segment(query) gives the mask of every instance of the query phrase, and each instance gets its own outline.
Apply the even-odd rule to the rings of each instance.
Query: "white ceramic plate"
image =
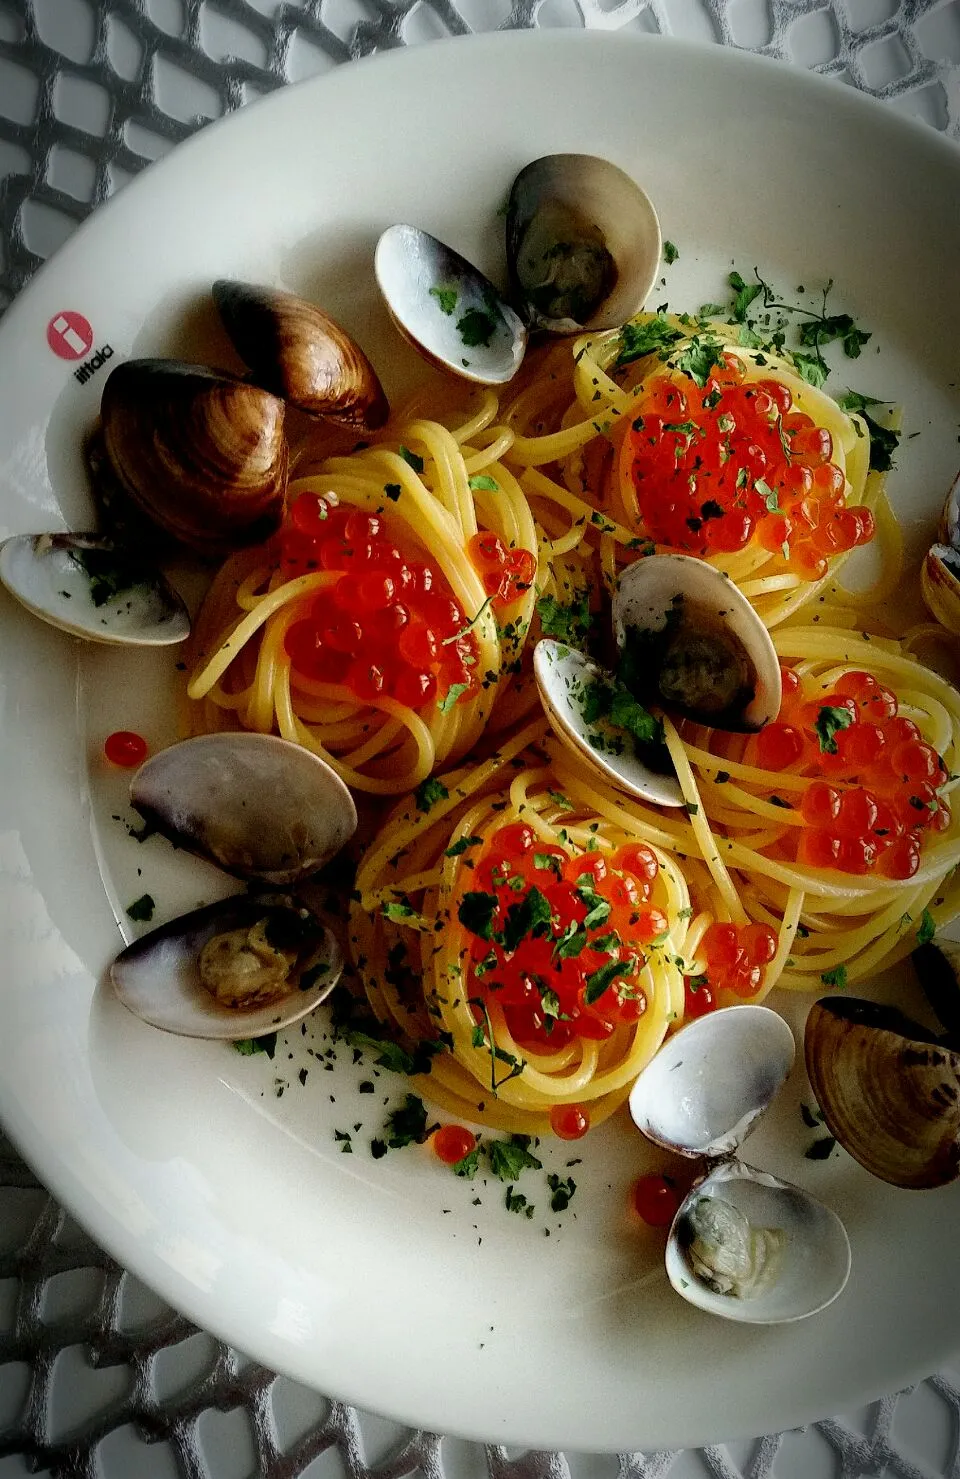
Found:
[[[460,1182],[417,1148],[371,1160],[366,1147],[406,1084],[380,1076],[374,1095],[357,1092],[364,1068],[322,1069],[322,1022],[268,1062],[217,1045],[180,1041],[140,1025],[98,983],[119,942],[115,916],[147,889],[165,916],[216,891],[214,870],[170,856],[158,838],[138,848],[125,835],[122,779],[102,767],[99,744],[111,728],[140,728],[155,744],[169,737],[172,657],[78,648],[0,598],[0,933],[0,1115],[34,1168],[102,1243],[196,1321],[292,1376],[400,1420],[483,1439],[599,1450],[682,1446],[784,1428],[869,1398],[933,1369],[955,1344],[960,1306],[956,1192],[901,1194],[871,1181],[845,1157],[807,1161],[797,1082],[751,1145],[751,1159],[814,1190],[838,1210],[850,1230],[855,1268],[847,1293],[826,1313],[798,1327],[751,1329],[705,1318],[673,1296],[660,1269],[661,1238],[626,1218],[626,1188],[649,1156],[621,1119],[546,1162],[579,1184],[568,1213],[548,1216],[540,1173],[518,1184],[538,1206],[533,1220],[505,1212],[502,1185]],[[182,147],[82,229],[8,313],[0,332],[0,535],[90,521],[79,443],[96,414],[105,365],[82,384],[47,344],[47,325],[69,310],[83,315],[115,357],[162,352],[232,361],[207,299],[210,280],[226,275],[277,283],[314,296],[360,337],[393,389],[415,369],[375,299],[371,267],[375,237],[391,221],[413,219],[490,268],[500,259],[498,208],[514,172],[536,154],[570,149],[606,155],[644,182],[680,255],[661,297],[685,308],[718,296],[729,266],[758,267],[784,291],[835,277],[843,305],[875,332],[861,360],[845,367],[855,388],[904,402],[908,433],[892,489],[914,553],[927,535],[956,463],[960,155],[943,140],[836,84],[740,53],[652,39],[559,33],[490,36],[381,57],[273,97]],[[333,1131],[353,1134],[351,1155]]]

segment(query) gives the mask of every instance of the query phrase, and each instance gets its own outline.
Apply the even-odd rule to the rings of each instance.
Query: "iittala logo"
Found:
[[[64,310],[53,317],[48,324],[46,337],[49,347],[57,357],[69,362],[85,361],[74,370],[74,375],[79,384],[85,384],[115,353],[109,344],[105,344],[91,356],[90,352],[94,344],[94,331],[89,321],[81,314],[72,310]]]

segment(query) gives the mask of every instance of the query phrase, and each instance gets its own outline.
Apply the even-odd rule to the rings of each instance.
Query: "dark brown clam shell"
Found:
[[[105,384],[101,403],[102,445],[110,473],[133,503],[177,540],[201,552],[217,554],[264,539],[278,527],[283,515],[289,456],[284,429],[285,405],[276,396],[225,373],[177,361],[141,358],[117,365]]]
[[[960,1177],[960,1055],[938,1042],[935,1036],[894,1009],[847,997],[828,997],[812,1005],[805,1030],[805,1061],[811,1084],[831,1134],[857,1161],[878,1178],[898,1187],[922,1190],[943,1185]]]
[[[370,430],[384,425],[389,413],[388,402],[374,368],[360,347],[334,320],[309,301],[282,291],[230,280],[219,280],[213,284],[213,297],[227,331],[257,383],[304,412],[352,428]]]

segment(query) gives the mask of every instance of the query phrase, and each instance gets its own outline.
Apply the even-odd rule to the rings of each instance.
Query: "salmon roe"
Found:
[[[812,696],[789,667],[784,667],[783,700],[778,718],[751,740],[745,758],[767,770],[782,770],[788,766],[811,778],[798,799],[804,827],[791,828],[784,842],[800,864],[860,876],[871,874],[895,880],[911,879],[919,870],[924,837],[948,829],[952,812],[938,791],[948,777],[938,751],[924,740],[914,722],[899,714],[896,694],[868,672],[853,669],[839,676],[832,690]]]
[[[522,547],[506,547],[497,535],[489,532],[480,532],[471,539],[467,546],[468,557],[481,577],[486,595],[492,598],[495,605],[509,605],[519,599],[532,585],[536,571],[536,559],[532,552]]]
[[[463,609],[437,567],[408,555],[401,549],[399,534],[381,514],[367,514],[340,504],[332,492],[322,495],[302,493],[292,505],[280,534],[281,568],[287,579],[318,570],[344,573],[339,582],[305,601],[301,616],[286,630],[285,649],[295,672],[312,681],[348,687],[364,703],[389,697],[414,709],[469,701],[478,688],[476,642]]]
[[[517,822],[504,825],[494,834],[475,863],[471,890],[460,902],[459,917],[470,933],[469,992],[478,1026],[492,1007],[498,1009],[511,1036],[520,1047],[539,1053],[557,1051],[576,1038],[603,1041],[620,1027],[636,1023],[647,1007],[640,977],[645,961],[644,949],[663,941],[670,925],[665,912],[651,902],[660,868],[654,851],[642,844],[627,844],[611,854],[593,853],[570,854],[561,846],[542,842],[529,824]],[[552,1128],[563,1138],[577,1138],[589,1127],[578,1119],[586,1114],[579,1106],[564,1106]]]
[[[477,1142],[477,1136],[465,1126],[451,1123],[439,1127],[431,1137],[431,1147],[438,1158],[446,1165],[456,1165],[475,1149]]]
[[[623,438],[620,455],[620,484],[635,493],[645,532],[658,543],[699,555],[740,551],[753,540],[779,560],[787,571],[807,581],[826,575],[829,558],[872,540],[876,523],[868,507],[846,505],[846,477],[834,460],[831,434],[794,406],[790,388],[772,378],[746,383],[743,361],[727,353],[701,388],[680,370],[663,370],[646,383]]]
[[[715,1006],[720,992],[727,991],[745,1000],[756,996],[762,987],[766,968],[777,954],[778,936],[773,928],[762,923],[751,923],[741,926],[726,922],[713,922],[705,933],[699,950],[707,966],[703,976],[685,977],[686,1016],[703,1015]]]
[[[631,1201],[634,1210],[646,1224],[656,1227],[668,1227],[680,1206],[681,1198],[673,1181],[662,1174],[647,1174],[637,1179],[631,1190]]]
[[[128,731],[115,731],[108,736],[104,742],[103,750],[106,758],[111,764],[121,768],[131,768],[138,767],[146,757],[148,752],[148,745],[146,740],[136,732]]]

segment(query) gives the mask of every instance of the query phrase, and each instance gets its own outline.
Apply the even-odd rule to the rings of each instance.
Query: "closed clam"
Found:
[[[237,1040],[259,1036],[289,1025],[316,1008],[335,986],[343,967],[342,954],[332,934],[302,902],[290,895],[239,895],[192,912],[155,929],[126,947],[112,964],[110,976],[116,993],[125,1006],[150,1025],[183,1036]]]
[[[805,1058],[810,1081],[830,1133],[868,1172],[895,1186],[913,1189],[935,1188],[960,1177],[960,1053],[937,1039],[936,1035],[895,1009],[848,997],[827,997],[813,1004],[805,1030]]]
[[[611,162],[593,156],[567,153],[545,156],[529,163],[515,178],[509,194],[506,219],[506,249],[513,292],[530,327],[558,334],[617,327],[641,309],[656,279],[662,247],[659,223],[653,204],[633,179]]]
[[[177,540],[203,553],[217,553],[264,539],[278,527],[283,513],[288,467],[288,448],[284,428],[285,404],[272,394],[226,373],[176,361],[145,359],[124,362],[114,369],[105,384],[101,403],[102,447],[110,473],[134,505]]]
[[[232,280],[217,280],[213,285],[213,298],[228,333],[257,385],[305,413],[357,430],[371,430],[383,425],[389,413],[387,398],[371,362],[353,338],[318,306],[292,293]]]
[[[280,887],[291,885],[315,872],[344,846],[356,828],[358,815],[348,788],[326,762],[300,746],[274,736],[232,731],[190,738],[154,755],[134,775],[130,789],[131,803],[151,825],[177,843],[240,878],[261,879]]]
[[[780,1016],[762,1005],[728,1007],[696,1019],[669,1038],[635,1081],[629,1100],[630,1115],[641,1132],[655,1144],[688,1158],[701,1158],[708,1164],[678,1209],[668,1233],[664,1264],[671,1284],[683,1298],[704,1311],[743,1323],[768,1324],[791,1322],[819,1312],[842,1292],[850,1271],[850,1242],[838,1217],[805,1190],[742,1161],[736,1153],[789,1076],[795,1057],[794,1035]]]

